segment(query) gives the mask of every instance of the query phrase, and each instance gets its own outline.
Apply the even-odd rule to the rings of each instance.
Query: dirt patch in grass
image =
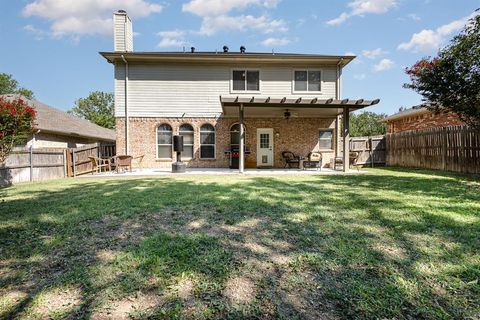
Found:
[[[156,308],[166,300],[161,295],[153,292],[147,293],[137,292],[137,293],[121,300],[116,300],[108,301],[105,306],[96,310],[92,316],[92,319],[130,319],[133,317],[140,317],[140,318],[152,315]]]
[[[232,305],[247,304],[253,301],[255,297],[256,293],[256,289],[254,284],[252,280],[243,276],[238,276],[227,279],[226,283],[225,288],[222,293],[228,300]]]
[[[38,297],[33,306],[28,312],[35,318],[43,319],[54,318],[61,318],[74,312],[82,303],[82,292],[80,288],[70,287],[66,287],[64,288],[55,288],[43,293]]]

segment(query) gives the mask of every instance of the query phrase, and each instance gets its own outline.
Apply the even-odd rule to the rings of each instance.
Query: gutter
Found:
[[[120,56],[125,64],[125,74],[124,91],[125,119],[125,154],[128,155],[129,153],[129,126],[128,105],[128,89],[129,69],[129,65],[123,54]]]

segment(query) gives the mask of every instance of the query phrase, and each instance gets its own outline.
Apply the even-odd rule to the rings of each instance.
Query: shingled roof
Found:
[[[40,131],[53,133],[62,135],[73,136],[95,139],[102,141],[115,141],[115,134],[114,130],[104,128],[90,122],[90,121],[76,117],[47,105],[39,101],[30,99],[20,95],[12,95],[1,95],[0,96],[9,100],[19,98],[23,99],[27,104],[35,109],[37,113],[36,122],[36,126]]]

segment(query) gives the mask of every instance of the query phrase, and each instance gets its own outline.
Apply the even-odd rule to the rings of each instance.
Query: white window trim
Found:
[[[241,67],[237,68],[231,68],[230,71],[230,93],[236,93],[255,94],[259,94],[261,93],[262,83],[262,72],[260,68],[244,68]],[[234,90],[233,87],[233,71],[244,71],[246,72],[251,71],[255,71],[259,73],[259,90]],[[247,78],[246,76],[245,83],[245,88],[247,88]]]
[[[204,123],[198,128],[199,132],[199,159],[202,160],[216,160],[216,153],[217,135],[217,130],[216,130],[214,125],[210,123],[206,122],[208,123]],[[215,131],[204,131],[207,132],[212,132],[215,134],[213,148],[214,146],[214,157],[212,158],[206,158],[202,157],[201,153],[201,149],[202,145],[207,146],[212,146],[212,144],[202,144],[201,141],[201,132],[202,134],[201,127],[206,124],[213,126],[214,130]]]
[[[184,133],[191,133],[193,136],[193,142],[195,139],[195,130],[191,124],[187,123],[182,123],[177,129],[177,133],[179,136],[181,132]],[[196,157],[195,156],[194,142],[191,144],[185,144],[184,142],[184,147],[187,146],[191,146],[192,148],[192,157],[183,157],[183,155],[182,154],[182,159],[187,160],[192,160]],[[189,125],[192,127],[192,131],[181,131],[180,128],[183,124]]]
[[[326,139],[320,139],[320,131],[331,131],[332,133],[331,144],[331,148],[320,148],[320,143],[319,145],[319,151],[334,151],[335,149],[335,129],[333,128],[319,128],[317,132],[318,132],[319,135],[318,140],[320,142],[320,140],[328,140]]]
[[[168,160],[173,161],[173,127],[170,124],[166,123],[161,123],[155,128],[156,142],[156,160]],[[163,124],[168,124],[172,129],[170,132],[171,132],[172,136],[172,143],[170,144],[159,144],[158,141],[158,133],[160,125],[162,125]],[[158,152],[158,147],[161,146],[166,146],[169,145],[171,146],[172,153],[172,157],[168,158],[160,158]],[[166,132],[168,131],[163,131]]]
[[[324,82],[324,73],[323,69],[317,68],[296,68],[292,70],[292,94],[315,94],[319,95],[323,94]],[[319,71],[320,73],[320,91],[308,91],[308,72],[310,71]],[[307,90],[301,91],[295,90],[295,72],[298,71],[306,71],[307,73]]]

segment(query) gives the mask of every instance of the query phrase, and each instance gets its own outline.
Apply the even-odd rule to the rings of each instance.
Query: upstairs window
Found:
[[[319,149],[326,150],[324,149],[332,150],[333,148],[333,137],[334,137],[333,133],[333,129],[320,129],[319,132]]]
[[[194,147],[194,131],[193,127],[189,124],[182,124],[179,128],[179,135],[183,137],[184,149],[182,153],[182,158],[188,159],[192,159],[193,157],[194,151],[193,153]]]
[[[233,76],[232,74],[233,83],[232,87],[233,91],[260,91],[260,80],[259,71],[251,70],[233,70]]]
[[[162,159],[171,159],[172,157],[172,128],[170,125],[166,124],[161,124],[157,129],[157,158]]]
[[[315,92],[321,92],[321,71],[317,70],[295,70],[294,73],[294,91]]]
[[[200,131],[200,158],[203,159],[215,159],[215,128],[210,124],[205,124],[201,126]]]

